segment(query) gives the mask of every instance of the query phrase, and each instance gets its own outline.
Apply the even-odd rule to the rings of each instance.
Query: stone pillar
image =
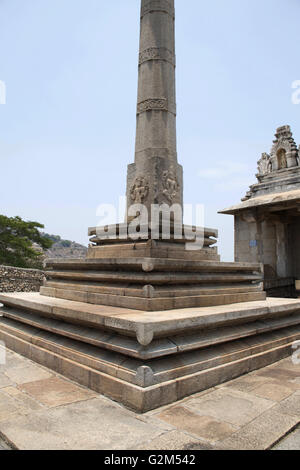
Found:
[[[276,222],[276,229],[277,263],[277,276],[280,278],[284,278],[288,277],[288,254],[287,239],[286,228],[285,224],[280,222]]]
[[[176,102],[175,79],[175,17],[174,0],[142,0],[141,7],[140,43],[138,89],[137,118],[135,157],[135,163],[128,166],[127,189],[127,207],[136,204],[144,204],[150,213],[151,204],[166,204],[170,206],[176,203],[182,206],[183,186],[182,168],[177,161],[176,130]]]

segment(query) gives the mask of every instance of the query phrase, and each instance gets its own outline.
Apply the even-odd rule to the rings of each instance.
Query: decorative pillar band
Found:
[[[141,13],[141,18],[143,18],[146,14],[154,12],[163,12],[169,14],[174,20],[175,16],[175,10],[173,6],[166,0],[150,0],[142,6]]]
[[[149,48],[141,52],[139,56],[139,65],[147,61],[156,60],[162,60],[166,61],[170,63],[174,66],[176,65],[176,60],[175,56],[173,52],[166,48],[156,48],[152,47],[154,48]]]
[[[138,103],[137,110],[137,114],[141,114],[141,113],[154,110],[159,111],[164,111],[176,115],[176,104],[174,103],[169,103],[168,99],[162,98],[151,98]]]

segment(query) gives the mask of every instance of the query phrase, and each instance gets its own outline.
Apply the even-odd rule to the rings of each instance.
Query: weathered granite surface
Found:
[[[150,213],[152,204],[183,204],[183,173],[182,168],[177,161],[176,122],[176,98],[175,75],[176,60],[175,53],[175,15],[174,0],[142,0],[141,7],[138,90],[135,162],[128,167],[127,186],[127,209],[134,204],[144,204]]]
[[[7,363],[0,366],[0,433],[11,446],[20,450],[135,450],[170,451],[179,450],[186,451],[224,449],[251,450],[263,450],[271,448],[287,434],[293,430],[300,421],[299,399],[300,381],[300,366],[293,364],[289,358],[255,372],[252,372],[230,382],[186,398],[175,405],[171,405],[140,415],[126,409],[115,402],[69,380],[64,377],[13,352],[7,350]],[[299,450],[299,432],[296,431],[274,448]],[[7,447],[5,443],[0,442],[0,448]]]
[[[294,342],[300,340],[300,302],[296,300],[270,299],[266,301],[242,303],[226,306],[151,312],[101,306],[80,302],[42,296],[34,293],[21,294],[0,294],[0,301],[5,305],[0,311],[4,316],[0,321],[0,339],[10,348],[62,374],[135,410],[143,413],[178,400],[279,360],[291,354]]]

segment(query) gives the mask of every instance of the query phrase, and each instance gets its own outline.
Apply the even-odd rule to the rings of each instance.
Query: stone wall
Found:
[[[242,217],[235,215],[235,262],[251,262],[255,263],[260,262],[259,252],[258,237],[257,227],[256,222],[248,221],[244,221]]]
[[[293,227],[292,233],[289,225],[282,222],[272,220],[256,221],[249,219],[244,220],[244,214],[235,216],[235,261],[240,262],[256,262],[264,264],[265,279],[296,277],[296,265],[299,266],[300,254],[297,239],[299,232],[299,225]],[[293,243],[291,238],[293,235]]]
[[[40,287],[42,284],[44,276],[44,272],[39,270],[31,269],[24,269],[4,266],[0,266],[0,292],[24,292],[39,291]]]

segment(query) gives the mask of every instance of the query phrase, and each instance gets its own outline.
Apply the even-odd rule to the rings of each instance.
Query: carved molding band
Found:
[[[176,105],[171,103],[169,103],[168,99],[162,98],[157,99],[155,98],[151,98],[138,103],[137,110],[137,114],[140,114],[144,112],[149,111],[156,110],[169,112],[175,115],[176,115]]]
[[[166,0],[150,0],[143,5],[142,6],[141,13],[141,17],[143,17],[147,14],[153,12],[163,12],[168,14],[173,18],[175,18],[175,10],[173,6]]]
[[[175,66],[175,55],[169,49],[165,48],[148,48],[140,53],[139,58],[139,65],[147,61],[154,60],[163,60],[168,62]]]

